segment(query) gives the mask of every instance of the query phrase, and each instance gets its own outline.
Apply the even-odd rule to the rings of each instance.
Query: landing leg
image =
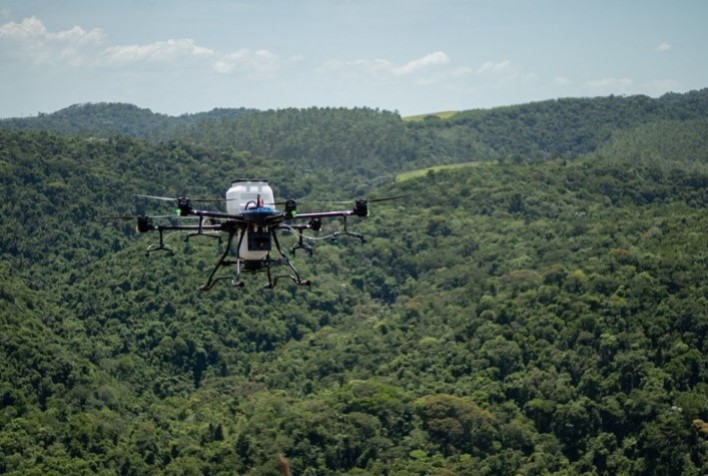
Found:
[[[303,234],[303,229],[298,229],[299,239],[298,238],[298,243],[292,246],[291,251],[294,255],[297,249],[304,249],[308,252],[311,257],[313,253],[312,247],[308,244],[305,244],[303,240],[304,239]]]
[[[283,252],[277,237],[276,229],[272,229],[271,232],[274,244],[280,256],[280,262],[288,265],[293,274],[273,276],[271,276],[270,269],[270,260],[269,258],[267,268],[268,280],[267,288],[272,288],[276,285],[278,280],[282,278],[287,278],[299,285],[307,286],[311,284],[308,280],[301,278],[300,274],[286,254]]]
[[[238,230],[230,230],[229,233],[227,243],[224,252],[215,266],[206,283],[200,287],[201,290],[206,291],[210,290],[217,281],[232,278],[229,276],[225,276],[215,277],[216,274],[220,267],[235,264],[237,265],[237,272],[236,279],[232,279],[232,285],[238,287],[243,287],[243,283],[240,280],[240,260],[237,256],[237,261],[228,260],[226,259],[230,252],[233,241],[234,235]],[[241,233],[237,245],[239,249],[243,240],[245,233]]]
[[[158,251],[165,251],[170,253],[170,255],[174,255],[174,252],[170,246],[164,244],[164,239],[163,234],[164,230],[162,228],[158,228],[159,238],[159,244],[153,244],[148,247],[146,251],[146,256],[148,256],[152,253]]]
[[[343,219],[343,231],[336,231],[331,234],[332,241],[336,242],[337,236],[350,236],[355,237],[360,239],[362,243],[366,242],[365,236],[360,233],[354,232],[350,232],[347,227],[346,215]]]

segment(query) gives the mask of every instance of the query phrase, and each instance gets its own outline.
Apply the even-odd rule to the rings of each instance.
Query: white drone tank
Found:
[[[259,196],[261,197],[265,207],[274,207],[274,197],[273,192],[267,180],[238,180],[233,182],[226,193],[227,207],[227,212],[231,214],[236,214],[241,213],[248,208],[256,208]]]
[[[267,180],[237,180],[232,182],[231,186],[226,193],[226,205],[227,213],[232,214],[239,214],[245,211],[258,208],[259,204],[259,197],[263,207],[274,208],[274,197],[273,192]],[[257,234],[262,232],[267,233],[267,230],[253,229],[247,231],[241,242],[239,249],[239,257],[244,260],[249,261],[264,260],[267,256],[269,250],[249,249],[249,233]],[[238,242],[241,238],[240,233],[237,233],[234,238]]]

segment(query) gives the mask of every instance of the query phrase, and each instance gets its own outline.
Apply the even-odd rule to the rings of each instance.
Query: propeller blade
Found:
[[[190,198],[191,203],[192,202],[207,203],[222,203],[228,200],[224,198]]]
[[[125,215],[105,216],[101,216],[98,218],[105,220],[111,220],[126,221],[135,220],[141,218],[157,219],[170,218],[195,219],[199,217],[180,217],[175,215],[169,214],[171,215],[139,215],[141,216],[133,215]]]
[[[398,199],[406,197],[408,195],[397,195],[399,196],[383,197],[369,199],[367,200],[369,203],[373,203],[386,201]]]
[[[276,206],[281,205],[281,206],[286,204],[291,200],[292,200],[296,203],[300,203],[302,201],[307,199],[307,196],[299,198],[290,198],[278,200],[271,202],[265,202],[264,204],[268,206]]]
[[[141,198],[151,199],[163,201],[176,203],[177,199],[175,198],[158,196],[150,195],[137,194],[134,196]]]
[[[157,200],[174,203],[177,203],[179,199],[178,198],[159,196],[141,194],[137,194],[136,197],[148,199]],[[197,202],[202,203],[221,203],[229,200],[222,198],[195,198],[183,197],[189,199],[189,201],[193,203]]]
[[[305,203],[327,204],[334,205],[344,205],[353,204],[356,200],[337,200],[315,199],[309,199],[305,201],[307,202]]]
[[[99,219],[104,220],[111,220],[126,221],[133,220],[137,218],[136,216],[128,215],[121,215],[117,216],[100,216]]]
[[[396,195],[398,196],[382,197],[378,197],[369,199],[363,198],[368,203],[372,203],[381,202],[403,198],[408,195]],[[325,203],[337,205],[345,205],[352,204],[356,203],[357,199],[351,200],[333,201],[327,200],[323,200],[315,201],[318,203]]]

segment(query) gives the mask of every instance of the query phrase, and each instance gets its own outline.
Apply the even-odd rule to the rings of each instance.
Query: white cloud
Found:
[[[234,72],[254,72],[267,73],[275,71],[281,67],[282,63],[279,58],[275,53],[264,49],[253,51],[247,49],[242,49],[235,52],[221,56],[219,59],[213,62],[213,68],[217,73],[228,74]]]
[[[74,26],[72,29],[64,31],[51,35],[50,38],[53,38],[59,41],[63,41],[77,45],[85,45],[94,44],[96,45],[101,43],[103,39],[103,32],[99,29],[95,29],[87,32],[78,26]]]
[[[48,35],[43,24],[39,20],[34,17],[24,19],[21,23],[11,22],[4,24],[0,26],[0,37],[4,37],[16,39],[25,39],[35,37],[43,37]]]
[[[220,74],[243,73],[269,73],[277,70],[285,64],[303,59],[296,56],[285,62],[280,60],[277,54],[264,49],[255,50],[243,49],[232,52],[221,52],[199,45],[192,39],[169,39],[147,44],[119,45],[105,46],[103,32],[99,29],[87,31],[78,26],[58,32],[50,32],[39,19],[32,17],[23,20],[19,23],[11,22],[0,25],[0,53],[39,65],[47,65],[90,66],[94,67],[109,66],[129,67],[133,65],[164,64],[168,63],[174,66],[179,66],[184,64],[201,65],[205,71],[213,71]]]
[[[562,87],[571,85],[572,84],[572,80],[564,76],[556,76],[553,80],[553,84],[557,86],[562,86]]]
[[[276,71],[288,62],[281,60],[278,55],[266,49],[252,50],[244,48],[230,53],[224,53],[207,48],[199,46],[191,39],[171,39],[144,45],[116,46],[106,49],[103,53],[104,61],[109,64],[152,63],[164,63],[169,62],[175,64],[187,61],[203,61],[204,69],[208,68],[219,74],[254,73],[266,74]],[[289,62],[300,61],[301,57],[297,56],[292,58]]]
[[[11,22],[0,25],[0,53],[13,57],[17,57],[35,64],[55,64],[66,63],[76,65],[84,63],[89,50],[93,51],[102,43],[104,36],[102,30],[98,29],[87,31],[78,26],[54,33],[48,31],[40,20],[34,17],[23,19],[21,23]]]
[[[334,73],[348,75],[355,75],[360,73],[373,74],[382,72],[389,73],[395,68],[394,64],[389,61],[381,59],[360,59],[356,60],[345,61],[339,60],[328,60],[319,67],[317,71],[324,73]]]
[[[669,51],[671,49],[671,45],[665,42],[660,43],[655,49],[656,52],[660,52],[660,53]]]
[[[532,72],[524,73],[508,60],[504,60],[496,62],[490,61],[483,64],[476,69],[466,66],[455,66],[451,64],[451,60],[447,54],[441,51],[436,51],[399,65],[388,60],[380,59],[362,59],[350,61],[342,61],[334,60],[324,63],[319,69],[320,73],[337,75],[340,79],[361,80],[368,78],[383,80],[394,78],[411,78],[413,84],[424,86],[437,85],[446,85],[456,90],[466,87],[470,87],[470,78],[473,82],[491,84],[498,86],[517,81],[525,83],[531,83],[539,81],[539,76]]]
[[[171,39],[164,41],[159,41],[151,44],[143,45],[115,46],[108,48],[101,54],[108,63],[156,62],[161,62],[172,61],[180,58],[191,57],[206,58],[210,57],[215,53],[210,49],[197,46],[192,39]]]
[[[11,22],[0,25],[0,54],[11,58],[15,58],[37,65],[66,65],[77,66],[85,63],[95,56],[95,52],[103,40],[103,31],[96,29],[87,31],[78,26],[54,33],[47,30],[42,22],[34,17],[23,19],[21,23]]]
[[[402,65],[397,65],[391,61],[383,59],[360,59],[348,61],[334,60],[327,61],[318,68],[319,73],[336,74],[342,77],[352,79],[360,78],[364,76],[377,79],[385,79],[393,77],[400,77],[413,76],[418,84],[431,84],[437,82],[446,77],[456,76],[460,75],[461,68],[451,70],[445,67],[450,61],[449,56],[440,50],[409,61]]]
[[[448,55],[441,51],[432,53],[411,61],[400,67],[395,67],[391,68],[392,72],[397,75],[407,75],[428,69],[432,66],[440,65],[444,65],[450,62]]]
[[[476,73],[479,77],[491,79],[496,81],[505,82],[510,81],[517,78],[519,74],[518,69],[508,60],[502,60],[504,61],[494,62],[490,61],[486,62],[476,69]]]

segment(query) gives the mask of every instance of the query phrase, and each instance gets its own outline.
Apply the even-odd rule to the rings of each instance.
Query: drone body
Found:
[[[267,217],[277,212],[272,207],[275,203],[272,189],[266,180],[239,180],[232,183],[226,194],[226,207],[229,214],[236,215],[240,214]],[[260,226],[257,219],[247,227],[239,230],[235,238],[241,242],[238,252],[238,256],[245,261],[252,264],[264,262],[272,247],[269,231],[266,226]]]
[[[344,229],[330,233],[331,239],[343,235],[353,236],[365,242],[363,235],[348,231],[346,222],[348,216],[367,217],[369,200],[363,199],[354,200],[354,209],[303,213],[298,215],[296,202],[293,198],[285,201],[283,211],[277,210],[273,192],[267,180],[237,180],[232,183],[226,194],[226,212],[195,209],[192,205],[193,200],[187,197],[172,198],[143,195],[139,197],[174,202],[177,206],[177,212],[180,217],[198,217],[198,224],[175,224],[155,225],[149,216],[137,216],[137,231],[143,233],[157,231],[159,235],[159,242],[148,247],[146,254],[158,251],[166,251],[172,253],[172,249],[164,243],[164,231],[187,232],[185,241],[197,236],[222,239],[226,237],[227,246],[201,290],[209,290],[217,281],[230,280],[232,286],[241,287],[245,284],[241,279],[242,272],[254,273],[265,272],[267,276],[266,288],[273,288],[281,278],[286,278],[299,285],[310,285],[309,281],[302,278],[291,260],[281,247],[278,238],[279,231],[296,231],[299,236],[298,242],[292,248],[292,252],[301,248],[312,254],[312,248],[304,242],[304,230],[320,231],[323,219],[342,218]],[[272,269],[282,264],[290,270],[288,274],[274,275]],[[225,268],[235,268],[235,273],[219,274]],[[400,197],[391,197],[369,201],[381,201]]]

